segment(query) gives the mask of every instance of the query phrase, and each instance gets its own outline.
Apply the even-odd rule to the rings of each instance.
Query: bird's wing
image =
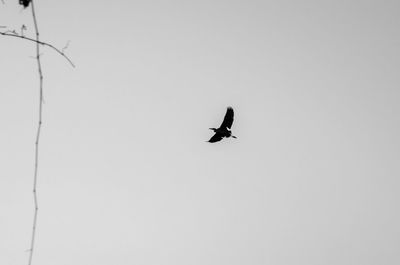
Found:
[[[220,135],[222,134],[216,133],[215,132],[214,136],[212,136],[208,142],[212,143],[220,141],[220,140],[224,137]]]
[[[220,127],[223,128],[228,128],[230,129],[232,125],[234,117],[234,112],[232,107],[228,107],[223,121]]]

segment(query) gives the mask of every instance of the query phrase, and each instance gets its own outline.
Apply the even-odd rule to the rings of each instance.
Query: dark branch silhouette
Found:
[[[38,119],[35,144],[33,188],[34,211],[30,246],[29,252],[30,252],[29,258],[28,265],[31,265],[33,257],[35,245],[38,211],[37,183],[39,166],[39,149],[40,143],[42,122],[43,104],[44,103],[43,96],[43,74],[40,56],[40,45],[46,46],[51,48],[62,56],[74,67],[76,67],[71,60],[66,56],[64,52],[68,48],[69,42],[67,44],[61,51],[52,45],[48,43],[40,41],[39,36],[39,29],[35,12],[34,4],[34,0],[19,0],[19,4],[24,6],[24,9],[31,5],[32,16],[35,30],[36,39],[24,36],[24,33],[27,29],[25,25],[21,25],[21,33],[19,34],[14,30],[7,30],[0,33],[0,35],[13,37],[22,39],[30,41],[36,43],[36,56],[35,56],[37,63],[39,79],[39,90],[38,113]],[[8,28],[4,26],[0,26],[0,28]],[[5,2],[1,0],[3,3]]]
[[[33,256],[36,236],[37,218],[38,212],[37,187],[38,166],[39,158],[39,146],[42,121],[43,94],[43,77],[40,56],[40,50],[39,31],[33,2],[31,2],[31,6],[33,19],[35,28],[36,38],[36,58],[38,67],[39,81],[39,99],[38,122],[37,131],[35,145],[35,158],[34,177],[33,186],[34,208],[34,214],[32,230],[30,249],[29,261],[28,265],[31,265]]]
[[[37,44],[43,45],[51,48],[64,57],[70,63],[72,67],[75,67],[74,63],[66,56],[64,52],[65,49],[63,49],[63,51],[61,51],[52,45],[48,43],[40,41],[37,39],[35,39],[20,35],[14,31],[6,31],[4,32],[0,32],[0,35],[8,36],[13,37],[19,38],[30,41],[34,42]],[[33,6],[33,1],[32,4]]]

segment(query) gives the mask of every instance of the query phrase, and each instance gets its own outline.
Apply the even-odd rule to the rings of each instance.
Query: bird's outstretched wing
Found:
[[[220,127],[223,128],[228,128],[230,129],[232,125],[234,118],[234,112],[232,107],[228,107],[223,121]]]
[[[212,143],[220,141],[220,140],[224,137],[220,135],[222,134],[216,133],[215,132],[214,136],[212,136],[208,142]]]

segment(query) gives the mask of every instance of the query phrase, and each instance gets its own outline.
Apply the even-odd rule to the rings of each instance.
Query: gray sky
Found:
[[[400,106],[400,32],[399,1],[215,1],[55,1],[43,0],[36,3],[41,39],[62,48],[70,41],[67,53],[77,66],[74,70],[61,56],[46,48],[42,48],[45,98],[38,187],[39,215],[34,265],[107,265],[111,264],[232,265],[307,265],[400,264],[400,179]],[[34,45],[26,41],[0,36],[0,51],[0,264],[15,265],[27,263],[33,212],[31,187],[33,178],[34,146],[37,118],[38,84]],[[24,24],[28,27],[27,35],[34,36],[30,9],[24,10],[12,0],[0,6],[0,25],[17,30]],[[236,117],[232,130],[239,139],[228,139],[216,144],[205,143],[213,133],[207,128],[219,126],[228,105],[234,106]]]

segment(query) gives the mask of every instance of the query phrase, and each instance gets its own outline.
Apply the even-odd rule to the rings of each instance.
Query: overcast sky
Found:
[[[42,40],[62,48],[69,42],[67,53],[76,65],[73,69],[66,60],[50,49],[42,48],[45,96],[38,182],[39,211],[36,246],[33,265],[108,265],[112,264],[163,265],[355,265],[400,265],[400,118],[400,26],[400,1],[357,0],[337,1],[306,0],[186,1],[59,1],[41,0],[35,4]],[[27,264],[33,214],[32,186],[34,167],[34,145],[37,121],[38,83],[34,43],[0,35],[0,264],[16,265]],[[0,26],[19,31],[23,23],[28,27],[24,35],[34,36],[30,9],[23,10],[15,0],[0,4]],[[213,134],[208,128],[220,126],[227,105],[235,109],[234,133],[238,139],[227,139],[215,144],[205,143]]]

